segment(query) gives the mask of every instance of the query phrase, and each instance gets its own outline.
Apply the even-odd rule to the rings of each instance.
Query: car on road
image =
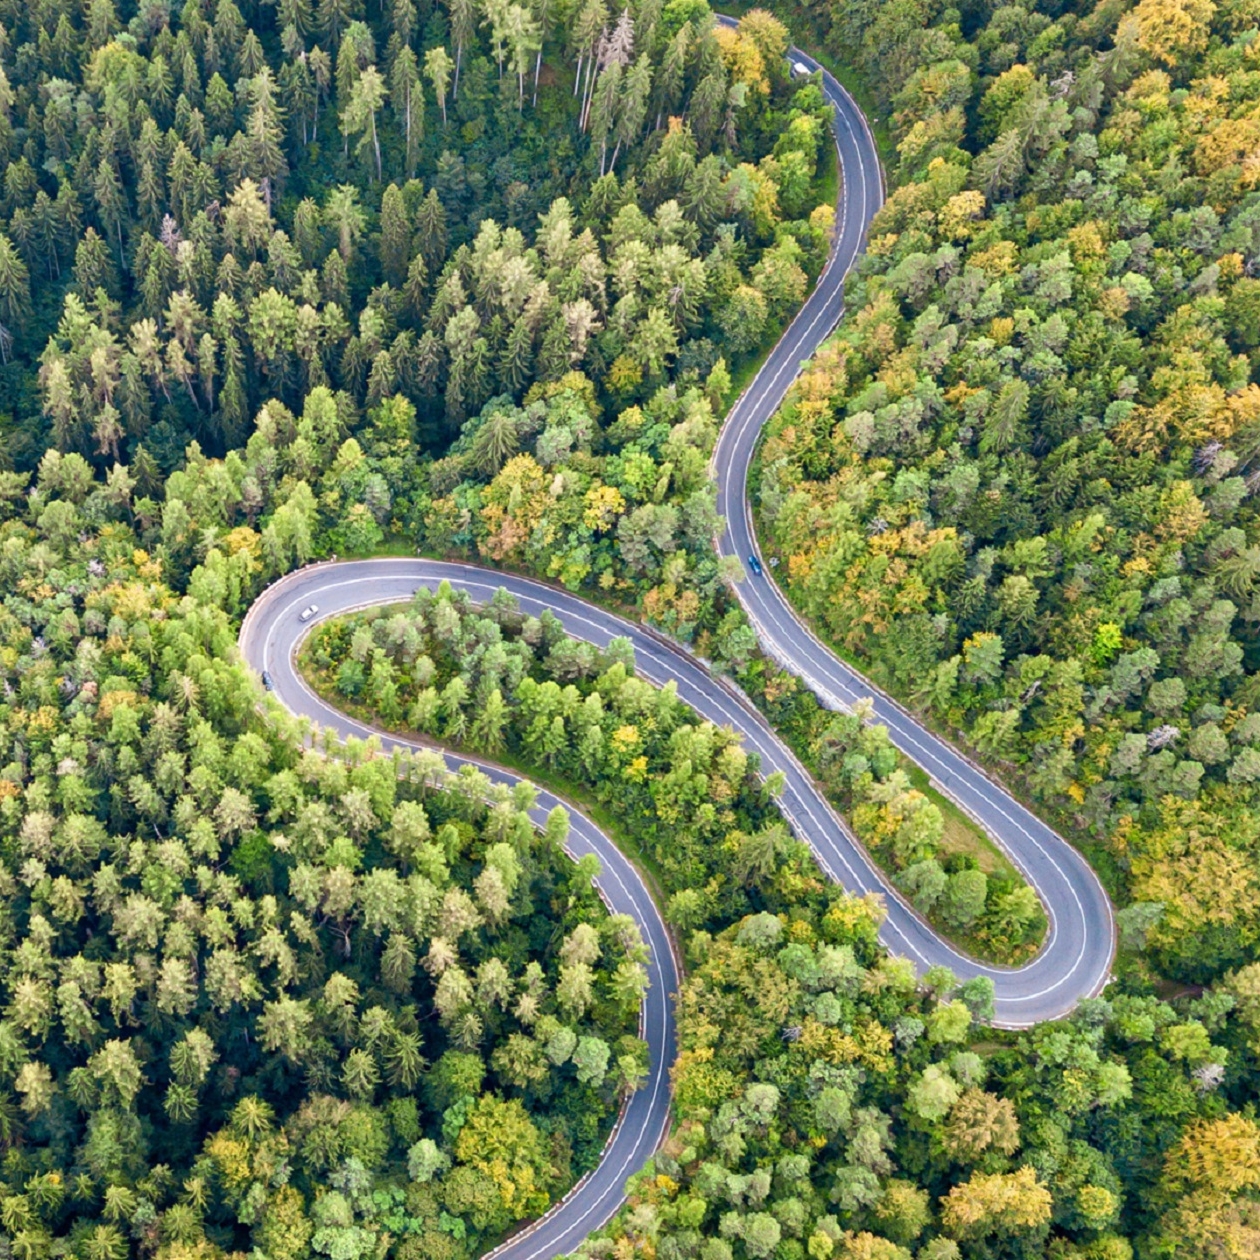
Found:
[[[306,623],[318,612],[318,605],[313,603],[304,609],[300,614],[300,621]]]
[[[796,78],[808,77],[813,72],[802,61],[794,61],[791,65],[792,75]]]
[[[763,570],[760,560],[755,554],[750,554],[748,558],[749,565],[754,575],[759,576],[762,574]]]
[[[269,672],[264,670],[261,675],[261,680],[263,685],[266,690],[271,691],[274,689],[273,680]]]

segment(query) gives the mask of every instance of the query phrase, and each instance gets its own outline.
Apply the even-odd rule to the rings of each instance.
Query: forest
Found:
[[[204,10],[193,0],[177,15],[145,5],[126,23],[104,3],[80,26],[54,8],[41,20],[20,5],[0,12],[17,63],[0,91],[0,156],[7,162],[0,216],[0,305],[8,402],[16,410],[12,458],[34,463],[45,438],[98,460],[150,464],[165,473],[181,462],[190,437],[216,455],[240,445],[261,402],[299,403],[314,386],[331,385],[357,408],[399,393],[416,403],[425,451],[439,456],[488,400],[584,368],[607,406],[621,408],[674,382],[727,378],[716,336],[732,359],[748,354],[797,302],[825,253],[832,201],[815,194],[825,118],[816,84],[793,90],[782,57],[787,32],[769,15],[719,35],[703,0],[676,0],[615,16],[594,0],[562,31],[559,6],[461,5],[453,13],[400,0],[370,15],[343,0],[250,7],[250,23],[232,0]],[[536,56],[546,39],[563,40],[578,69],[577,99]],[[476,463],[496,472],[502,437]]]
[[[494,791],[482,775],[449,776],[436,754],[388,758],[360,745],[333,759],[303,744],[288,717],[260,710],[261,687],[233,657],[234,630],[224,611],[172,591],[126,525],[111,517],[103,484],[78,500],[71,457],[46,460],[26,519],[9,516],[1,527],[0,664],[5,680],[0,747],[4,979],[0,989],[0,1225],[15,1256],[204,1256],[254,1249],[270,1257],[334,1256],[472,1257],[523,1216],[536,1215],[597,1159],[620,1097],[642,1079],[645,1049],[637,1034],[644,948],[632,923],[607,915],[583,867],[562,853],[568,819],[558,810],[539,835],[526,817],[532,791]],[[81,509],[102,519],[89,534],[66,522]]]
[[[266,584],[318,557],[422,551],[526,571],[643,617],[747,689],[917,908],[988,956],[1025,958],[1045,928],[1031,890],[943,853],[941,811],[864,714],[832,715],[760,653],[712,545],[720,526],[709,464],[722,415],[825,265],[841,194],[818,77],[788,73],[789,38],[832,59],[888,138],[888,197],[848,291],[846,321],[803,374],[766,435],[755,496],[761,538],[798,607],[834,645],[1028,797],[1091,856],[1122,908],[1114,983],[1065,1020],[1016,1032],[993,1029],[992,986],[890,955],[877,938],[884,910],[825,879],[743,742],[639,677],[625,643],[598,652],[501,597],[480,608],[448,589],[318,625],[303,648],[306,674],[328,699],[376,724],[507,761],[588,807],[653,878],[683,959],[672,1133],[617,1215],[580,1249],[588,1260],[1242,1260],[1260,1255],[1260,715],[1257,698],[1260,226],[1260,12],[1251,0],[781,3],[719,28],[705,0],[186,0],[0,0],[0,1142],[0,1250],[21,1260],[471,1260],[555,1202],[594,1164],[621,1105],[645,1077],[643,944],[564,852],[564,812],[531,826],[532,792],[444,771],[438,754],[310,742],[240,661],[239,620]]]
[[[794,891],[815,879],[806,846],[792,837],[773,807],[774,775],[760,782],[758,758],[742,750],[738,733],[702,722],[678,701],[673,687],[658,691],[633,675],[633,649],[623,641],[607,660],[590,645],[569,637],[553,614],[522,618],[505,590],[481,610],[445,585],[435,592],[422,586],[409,608],[383,608],[325,622],[313,632],[302,652],[305,673],[324,697],[388,730],[402,730],[491,757],[512,756],[533,774],[550,775],[616,817],[627,843],[642,853],[672,892],[665,915],[680,932],[719,926],[749,912],[791,907]],[[866,724],[862,715],[832,714],[811,748],[825,785],[916,907],[950,931],[1010,962],[1026,959],[1044,927],[1036,894],[1018,877],[988,878],[977,864],[938,860],[944,821],[936,804],[911,785],[883,726]]]

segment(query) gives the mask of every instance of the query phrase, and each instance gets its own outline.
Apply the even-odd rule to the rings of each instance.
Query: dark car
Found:
[[[754,554],[748,557],[749,565],[754,575],[760,576],[763,571],[761,563],[757,556]]]
[[[265,689],[269,691],[273,690],[273,681],[271,676],[268,671],[263,671],[261,675],[261,680]]]

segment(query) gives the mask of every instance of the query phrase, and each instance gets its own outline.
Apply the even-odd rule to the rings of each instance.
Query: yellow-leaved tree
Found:
[[[1188,56],[1200,53],[1207,47],[1210,24],[1217,7],[1211,0],[1141,0],[1128,20],[1136,23],[1138,45],[1149,55],[1174,67]]]
[[[1255,1193],[1260,1187],[1260,1126],[1244,1116],[1232,1114],[1216,1119],[1190,1123],[1167,1155],[1161,1192],[1176,1203],[1160,1223],[1162,1253],[1179,1260],[1204,1257],[1208,1260],[1248,1260],[1260,1253],[1260,1202]]]
[[[1050,1218],[1052,1200],[1049,1190],[1038,1180],[1032,1166],[1025,1165],[1013,1174],[976,1174],[968,1181],[954,1187],[942,1201],[942,1220],[948,1232],[958,1238],[975,1238],[997,1233],[1012,1233],[1045,1225]]]

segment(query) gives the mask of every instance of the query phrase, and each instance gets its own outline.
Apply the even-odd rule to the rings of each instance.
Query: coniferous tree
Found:
[[[397,288],[401,288],[407,281],[412,229],[402,192],[395,184],[389,184],[382,197],[380,216],[380,253],[382,269],[387,280]]]
[[[447,124],[447,110],[446,101],[447,91],[450,85],[454,65],[445,48],[439,45],[428,50],[425,56],[424,66],[426,74],[433,86],[442,114],[443,126]]]
[[[417,57],[410,47],[404,47],[395,58],[390,78],[390,95],[393,111],[404,135],[406,172],[409,178],[414,175],[418,145],[423,136],[424,98]]]

